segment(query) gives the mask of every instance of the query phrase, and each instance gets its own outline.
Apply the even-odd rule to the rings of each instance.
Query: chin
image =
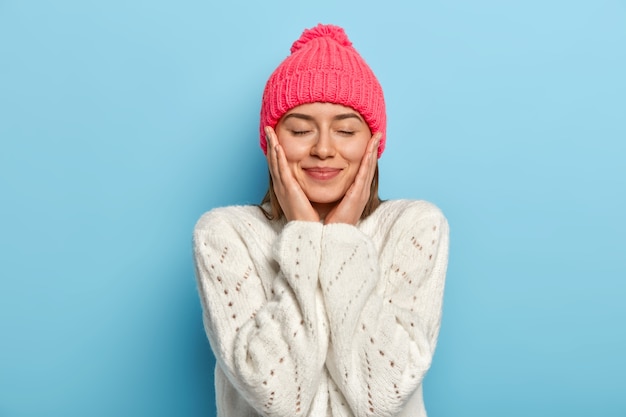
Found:
[[[311,203],[320,204],[332,204],[337,203],[343,198],[344,194],[338,193],[315,193],[311,194],[307,194],[307,197]]]

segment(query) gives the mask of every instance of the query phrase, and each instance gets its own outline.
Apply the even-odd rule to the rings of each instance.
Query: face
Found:
[[[275,127],[279,142],[283,148],[291,172],[314,207],[319,213],[326,212],[341,200],[354,181],[370,138],[372,134],[367,124],[358,112],[349,107],[328,103],[310,103],[295,107],[286,113]]]

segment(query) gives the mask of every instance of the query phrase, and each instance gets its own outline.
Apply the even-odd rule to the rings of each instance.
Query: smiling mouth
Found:
[[[309,169],[304,169],[305,173],[310,177],[316,180],[329,180],[335,178],[341,171],[341,169],[329,168],[307,168]]]

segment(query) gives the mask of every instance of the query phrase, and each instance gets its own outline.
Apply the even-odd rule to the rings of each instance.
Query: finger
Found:
[[[280,143],[276,134],[274,130],[270,127],[268,127],[272,141],[275,158],[275,168],[283,186],[292,185],[296,182],[294,178],[288,163],[284,149]]]
[[[291,173],[289,169],[285,154],[284,149],[278,141],[277,135],[272,131],[273,135],[274,150],[275,158],[275,167],[277,174],[279,177],[282,185],[285,186],[285,183],[290,181],[291,177]]]
[[[271,132],[271,128],[267,125],[264,129],[267,146],[266,147],[267,150],[266,155],[268,159],[271,158],[271,154],[274,146],[272,142]]]
[[[381,135],[380,133],[377,133],[371,137],[362,160],[359,170],[355,179],[355,184],[357,184],[361,193],[365,188],[369,189],[375,171],[377,160],[377,150]]]
[[[371,140],[370,147],[371,145],[370,152],[373,157],[374,156],[377,160],[378,154],[378,148],[382,137],[382,133],[378,132],[377,133],[373,135]]]
[[[266,140],[268,144],[267,151],[267,157],[269,169],[275,184],[276,185],[281,182],[280,173],[278,168],[277,153],[277,139],[274,130],[270,126],[266,126],[265,129],[266,136]]]
[[[368,186],[371,181],[373,177],[376,168],[378,152],[378,148],[382,134],[378,133],[372,136],[372,140],[371,140],[368,158],[366,165],[368,169],[367,172]]]
[[[370,184],[373,177],[376,169],[378,158],[378,150],[381,138],[382,138],[382,133],[376,133],[373,138],[372,147],[370,151],[370,162],[368,176]]]
[[[272,147],[271,139],[269,134],[268,127],[265,127],[264,129],[267,146],[266,149],[266,157],[268,165],[268,167],[271,173],[271,162],[273,150],[273,145]]]
[[[277,169],[282,179],[283,178],[287,178],[289,173],[288,168],[289,170],[287,163],[283,148],[279,145],[277,145],[275,149],[276,153]]]
[[[274,147],[278,144],[278,138],[274,129],[270,126],[266,126],[264,130],[265,130],[266,135],[268,142],[271,141],[271,146]]]

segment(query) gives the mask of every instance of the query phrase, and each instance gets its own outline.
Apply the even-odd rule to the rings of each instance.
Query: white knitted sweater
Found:
[[[194,231],[194,251],[197,277],[206,333],[216,357],[215,382],[218,415],[223,417],[268,416],[425,416],[421,383],[431,363],[439,330],[448,253],[448,225],[442,213],[432,204],[422,201],[395,200],[385,202],[371,215],[356,226],[299,221],[269,222],[257,206],[235,206],[215,209],[201,216]]]

